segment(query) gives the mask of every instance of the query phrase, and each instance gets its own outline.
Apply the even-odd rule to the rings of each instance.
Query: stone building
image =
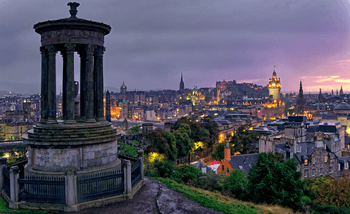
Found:
[[[326,145],[321,138],[314,142],[298,143],[293,147],[293,151],[289,155],[293,155],[294,159],[297,160],[298,164],[297,171],[300,171],[302,174],[302,179],[307,178],[313,178],[321,176],[327,176],[336,177],[338,172],[338,159],[336,155],[328,150]],[[285,155],[288,157],[288,154]]]

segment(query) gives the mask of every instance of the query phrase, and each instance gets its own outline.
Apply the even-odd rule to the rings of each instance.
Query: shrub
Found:
[[[202,186],[200,186],[200,188],[211,191],[222,191],[223,189],[223,180],[224,180],[226,176],[224,175],[218,175],[214,173],[211,173],[206,176],[207,177],[202,178]]]
[[[247,184],[248,186],[247,174],[241,170],[237,169],[235,169],[229,174],[231,175],[227,176],[223,184],[223,186],[224,190],[225,190],[232,194],[237,198],[244,199],[247,194]]]
[[[199,178],[204,175],[200,170],[191,165],[180,165],[182,166],[177,166],[174,175],[172,176],[173,180],[174,180],[179,183],[192,183],[192,182],[197,186],[201,186],[202,184]]]
[[[337,178],[325,177],[320,177],[316,178],[313,182],[309,184],[308,188],[311,189],[311,194],[314,202],[319,203],[323,205],[330,205],[339,207],[342,206],[350,208],[350,178],[344,177]]]
[[[159,176],[162,177],[166,178],[167,177],[171,177],[173,174],[175,170],[175,168],[171,161],[167,160],[165,162],[155,161],[154,166],[158,171],[159,172]]]
[[[145,176],[154,177],[159,177],[159,173],[158,169],[154,167],[154,162],[149,162],[145,160],[147,160],[145,157],[144,168],[145,166],[144,170]]]

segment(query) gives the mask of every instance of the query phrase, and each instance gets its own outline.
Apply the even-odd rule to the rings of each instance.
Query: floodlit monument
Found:
[[[41,37],[41,120],[32,130],[28,131],[25,141],[28,146],[28,162],[24,169],[24,177],[19,179],[18,168],[6,169],[5,162],[0,160],[0,181],[4,183],[4,191],[11,208],[45,209],[75,211],[89,207],[101,206],[109,203],[132,198],[134,193],[143,185],[143,152],[139,150],[139,158],[121,161],[118,157],[118,150],[116,130],[104,117],[103,92],[103,74],[104,36],[110,33],[111,27],[106,24],[87,20],[76,17],[79,3],[69,2],[71,17],[50,21],[40,22],[34,25],[34,29]],[[59,52],[63,58],[63,106],[63,119],[57,120],[56,116],[56,56]],[[78,83],[74,79],[74,53],[78,53],[80,57],[80,92]],[[75,101],[79,93],[80,95],[80,103]]]

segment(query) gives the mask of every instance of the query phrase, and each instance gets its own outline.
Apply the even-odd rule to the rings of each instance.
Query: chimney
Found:
[[[224,154],[224,158],[227,160],[228,160],[232,159],[230,158],[231,156],[230,149],[231,151],[229,144],[230,143],[226,143]]]

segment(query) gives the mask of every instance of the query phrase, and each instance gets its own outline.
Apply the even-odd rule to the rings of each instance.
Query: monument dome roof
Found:
[[[350,105],[347,103],[343,102],[339,104],[333,109],[338,110],[349,110],[350,112]]]
[[[106,35],[111,31],[111,27],[109,25],[102,23],[84,19],[76,17],[77,11],[77,7],[81,4],[73,2],[72,4],[71,2],[66,5],[70,6],[70,10],[69,11],[71,15],[71,17],[54,20],[50,20],[42,22],[36,23],[33,27],[37,33],[41,34],[43,32],[57,29],[58,28],[75,29],[79,28],[83,29],[96,30],[100,31],[105,35]]]

